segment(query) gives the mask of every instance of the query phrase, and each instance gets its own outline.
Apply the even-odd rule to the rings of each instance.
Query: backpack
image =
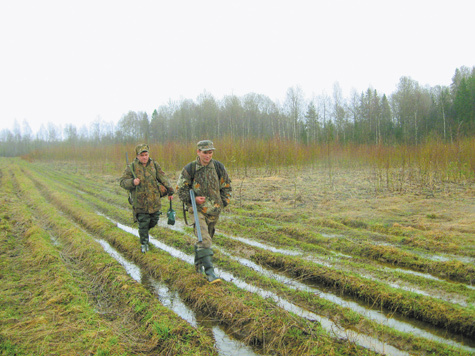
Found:
[[[218,176],[218,180],[220,181],[224,174],[225,169],[224,165],[220,162],[216,160],[213,159],[214,166]],[[195,161],[188,163],[184,168],[188,173],[190,176],[192,181],[193,181],[195,172],[196,172],[196,161]]]

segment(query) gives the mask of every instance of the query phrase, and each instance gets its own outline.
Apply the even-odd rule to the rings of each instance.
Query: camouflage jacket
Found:
[[[219,179],[215,166],[215,160],[211,160],[207,166],[201,165],[199,159],[191,163],[195,165],[191,175],[186,168],[183,169],[178,179],[176,187],[180,200],[184,202],[188,207],[192,205],[189,192],[192,186],[196,196],[206,196],[206,201],[203,205],[198,205],[198,209],[205,214],[214,216],[219,215],[223,208],[229,204],[232,192],[231,181],[226,170],[224,169]]]
[[[159,184],[163,185],[167,191],[167,195],[173,195],[174,191],[159,164],[151,159],[150,158],[146,166],[142,165],[138,159],[135,159],[132,164],[126,167],[120,180],[120,186],[125,189],[130,191],[133,199],[133,206],[135,214],[142,213],[148,213],[150,214],[160,210],[161,206],[160,199],[160,189]],[[139,178],[141,182],[138,186],[133,185],[134,176],[132,173],[132,166],[134,169],[135,177]]]

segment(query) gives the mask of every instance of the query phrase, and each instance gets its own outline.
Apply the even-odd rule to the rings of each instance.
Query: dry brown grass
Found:
[[[242,186],[240,199],[251,204],[255,202],[279,212],[286,211],[303,215],[307,214],[323,219],[345,219],[384,224],[409,230],[431,231],[440,235],[452,236],[456,233],[475,233],[475,183],[460,184],[447,182],[439,182],[436,189],[430,189],[414,185],[409,182],[405,183],[397,190],[379,186],[371,169],[356,169],[334,168],[333,179],[329,180],[327,170],[323,167],[319,169],[282,169],[278,175],[264,177],[262,171],[242,179],[238,177],[233,179],[234,187]]]

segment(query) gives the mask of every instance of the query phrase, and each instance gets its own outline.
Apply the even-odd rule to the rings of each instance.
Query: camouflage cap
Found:
[[[208,140],[201,140],[203,141],[199,141],[197,145],[197,148],[202,151],[213,150],[215,150],[215,148],[212,141]]]
[[[146,144],[140,144],[136,146],[135,149],[137,155],[141,154],[143,152],[149,152],[149,146]]]

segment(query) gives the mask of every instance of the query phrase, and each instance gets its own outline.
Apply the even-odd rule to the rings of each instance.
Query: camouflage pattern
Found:
[[[203,140],[198,142],[197,147],[199,150],[204,151],[215,150],[215,148],[213,142],[209,140]]]
[[[146,144],[140,144],[135,147],[136,155],[138,155],[142,153],[143,152],[149,152],[149,146]]]
[[[205,215],[201,212],[196,215],[199,221],[199,224],[202,238],[202,242],[197,242],[196,245],[197,248],[211,248],[212,244],[212,240],[214,236],[215,232],[215,227],[219,219],[219,215]],[[195,223],[195,214],[193,214],[193,208],[189,207],[189,212],[193,218],[194,230],[195,235],[197,236],[197,227]]]
[[[150,243],[149,242],[149,230],[156,226],[159,220],[159,217],[161,213],[162,212],[158,211],[152,214],[137,214],[138,228],[139,236],[141,245]]]
[[[198,210],[209,218],[213,216],[219,216],[223,208],[229,205],[232,193],[231,181],[225,169],[220,181],[219,179],[212,159],[206,167],[200,164],[199,158],[197,158],[193,182],[187,170],[183,169],[177,181],[177,190],[180,200],[184,202],[189,208],[191,205],[189,190],[192,188],[197,196],[205,196],[207,201],[203,204],[198,206]]]
[[[167,195],[174,195],[174,190],[162,169],[158,163],[150,159],[145,166],[136,158],[131,165],[127,166],[123,173],[123,174],[119,181],[121,187],[131,192],[133,201],[134,214],[152,214],[160,210],[161,206],[160,199],[160,184],[165,187],[167,191]],[[132,165],[134,169],[135,176],[141,180],[140,184],[136,187],[133,183],[134,177],[132,173]]]

